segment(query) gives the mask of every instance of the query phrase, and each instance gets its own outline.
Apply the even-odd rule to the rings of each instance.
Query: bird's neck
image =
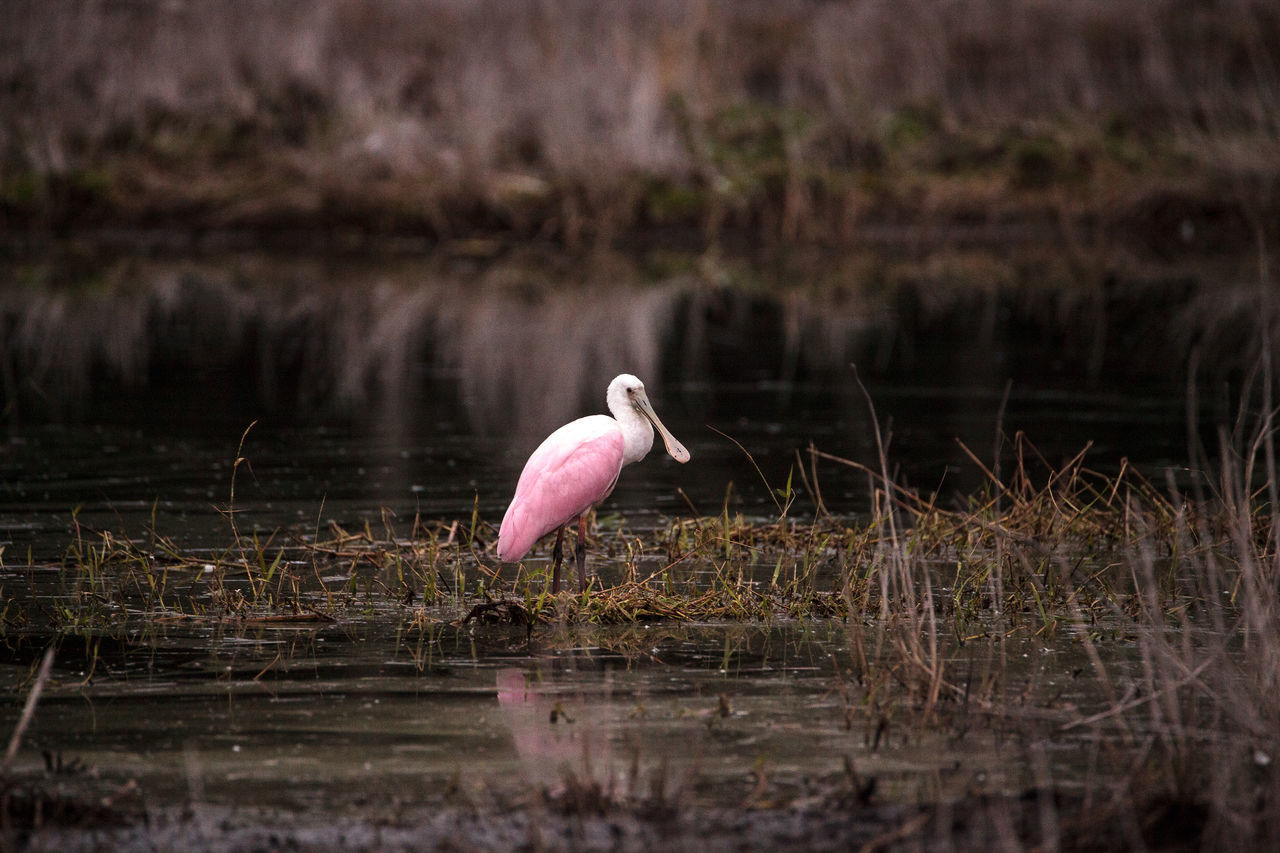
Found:
[[[608,388],[606,400],[608,410],[620,427],[624,440],[623,466],[640,460],[650,451],[654,438],[654,431],[651,422],[633,406],[624,385],[617,378]]]
[[[615,413],[615,418],[619,424],[623,435],[624,443],[623,466],[640,460],[650,451],[654,438],[654,429],[647,419],[628,406],[624,411]]]

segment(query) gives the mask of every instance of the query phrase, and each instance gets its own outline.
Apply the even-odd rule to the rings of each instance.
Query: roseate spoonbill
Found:
[[[544,440],[527,460],[500,528],[497,553],[500,560],[511,563],[522,558],[539,538],[554,530],[557,534],[553,554],[553,593],[558,592],[563,551],[564,527],[577,518],[578,536],[575,554],[581,590],[586,591],[585,562],[586,514],[612,492],[623,465],[641,460],[652,448],[654,427],[662,436],[667,452],[681,464],[691,459],[688,451],[662,424],[648,400],[643,383],[635,375],[621,374],[610,382],[605,399],[613,417],[598,414],[581,418],[560,427]]]

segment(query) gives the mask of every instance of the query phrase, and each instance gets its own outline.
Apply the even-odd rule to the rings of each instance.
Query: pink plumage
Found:
[[[595,415],[576,420],[556,430],[531,455],[520,476],[513,499],[504,517],[499,533],[498,554],[500,561],[511,562],[521,559],[541,537],[578,518],[610,494],[621,470],[624,446],[622,433],[615,419],[602,415]]]
[[[497,554],[502,562],[519,561],[542,536],[557,530],[557,540],[553,555],[552,592],[558,592],[564,527],[577,519],[578,535],[575,552],[581,590],[586,591],[585,548],[585,514],[611,494],[622,467],[645,457],[652,445],[655,428],[661,435],[669,455],[682,463],[689,461],[689,452],[663,426],[648,400],[643,383],[631,374],[620,374],[610,384],[605,397],[612,416],[596,415],[580,418],[556,430],[542,442],[527,461],[499,531]]]

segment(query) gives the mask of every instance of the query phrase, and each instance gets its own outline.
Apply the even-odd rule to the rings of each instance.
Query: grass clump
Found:
[[[1217,564],[1238,566],[1240,548],[1271,539],[1269,515],[1256,513],[1241,531],[1220,499],[1201,503],[1167,497],[1128,465],[1112,476],[1089,469],[1086,450],[1055,469],[1020,435],[1013,443],[1014,466],[1006,479],[984,466],[989,486],[948,509],[938,499],[896,485],[857,463],[811,449],[812,478],[820,462],[857,466],[872,479],[875,511],[862,518],[830,516],[819,507],[807,520],[793,517],[796,489],[778,489],[779,518],[770,520],[730,514],[677,519],[644,534],[596,529],[590,562],[600,569],[587,595],[549,596],[546,558],[539,549],[514,569],[500,566],[488,549],[497,531],[479,519],[426,522],[416,517],[407,533],[396,531],[393,513],[384,510],[382,529],[348,530],[336,524],[314,532],[241,532],[229,507],[231,540],[224,549],[191,553],[154,529],[139,538],[80,526],[60,563],[8,566],[6,630],[42,624],[62,629],[99,629],[147,620],[336,620],[397,613],[416,622],[503,618],[531,625],[562,620],[604,624],[659,620],[699,622],[714,620],[954,618],[985,633],[994,615],[1002,625],[1050,633],[1067,625],[1156,606],[1175,613],[1198,594],[1186,560],[1212,558]],[[1135,572],[1135,559],[1150,561],[1152,579]]]

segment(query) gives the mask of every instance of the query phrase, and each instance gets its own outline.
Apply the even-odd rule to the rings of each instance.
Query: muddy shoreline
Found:
[[[6,848],[33,851],[196,849],[215,851],[333,850],[338,851],[455,850],[638,851],[657,849],[720,851],[797,849],[814,850],[1001,849],[1055,842],[1063,850],[1104,851],[1131,849],[1135,843],[1160,851],[1196,849],[1204,826],[1204,806],[1153,796],[1141,805],[1092,802],[1075,794],[1030,790],[1019,796],[969,796],[955,801],[915,804],[876,801],[869,791],[830,791],[816,798],[780,805],[725,807],[685,807],[677,803],[610,803],[582,793],[534,794],[512,803],[405,805],[391,814],[382,806],[368,814],[299,812],[205,804],[150,809],[140,805],[137,790],[127,789],[119,801],[56,793],[35,783],[11,786],[6,792]]]

